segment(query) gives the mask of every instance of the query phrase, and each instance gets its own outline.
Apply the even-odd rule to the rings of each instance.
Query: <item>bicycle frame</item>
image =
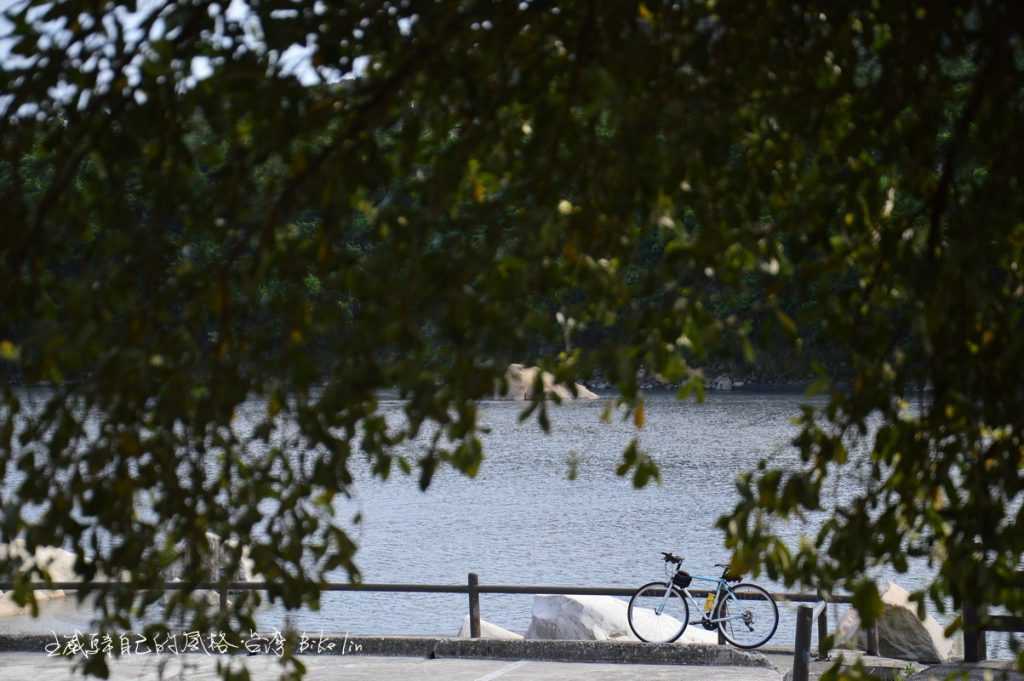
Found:
[[[712,612],[705,612],[704,607],[696,600],[687,587],[679,587],[674,582],[674,578],[681,570],[681,564],[677,564],[668,580],[669,588],[666,589],[661,602],[655,610],[658,615],[662,614],[668,602],[672,590],[681,591],[686,597],[696,612],[701,613],[701,621],[688,623],[694,624],[707,622],[717,624],[742,618],[742,614],[728,615],[724,617],[714,617]],[[691,580],[712,583],[716,584],[713,603],[718,603],[718,599],[732,593],[732,590],[725,579],[718,577],[691,575]]]

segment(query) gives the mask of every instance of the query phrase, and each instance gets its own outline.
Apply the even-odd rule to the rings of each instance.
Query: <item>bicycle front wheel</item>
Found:
[[[666,643],[675,641],[681,636],[689,621],[689,611],[687,602],[680,592],[663,582],[652,582],[641,587],[635,592],[629,603],[627,615],[630,627],[635,635],[642,641],[656,643]],[[669,592],[666,599],[666,588]]]
[[[720,597],[714,616],[723,637],[734,646],[747,649],[756,648],[767,642],[775,633],[779,620],[778,608],[772,597],[765,589],[751,583],[743,583],[732,587]]]

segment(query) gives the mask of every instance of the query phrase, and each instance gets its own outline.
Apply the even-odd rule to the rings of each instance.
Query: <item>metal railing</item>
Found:
[[[465,584],[351,583],[332,582],[320,584],[319,589],[324,592],[431,593],[467,594],[471,638],[480,638],[480,594],[526,595],[600,595],[630,597],[637,589],[629,587],[481,584],[477,573],[469,573]],[[772,592],[772,596],[777,602],[814,603],[815,607],[801,605],[798,609],[794,653],[794,681],[806,680],[810,656],[813,621],[817,619],[818,659],[828,659],[831,643],[828,631],[827,605],[831,603],[851,604],[851,596],[785,592]],[[167,582],[149,587],[129,582],[95,581],[91,582],[32,582],[31,590],[87,590],[91,592],[101,592],[113,589],[128,589],[139,591],[209,590],[218,592],[222,607],[227,605],[228,592],[251,591],[276,591],[277,585],[266,582]],[[984,607],[963,605],[964,658],[968,663],[987,660],[986,632],[1024,632],[1024,618],[1001,615],[990,615]],[[879,655],[878,622],[865,629],[867,655]],[[703,589],[691,589],[693,597],[702,598],[713,592]],[[0,591],[15,589],[14,582],[0,582]],[[719,633],[719,643],[725,642]]]
[[[962,611],[963,615],[964,639],[964,662],[979,662],[987,659],[987,644],[985,635],[988,631],[1017,633],[1024,632],[1024,618],[1004,615],[989,615],[986,607],[965,604]]]
[[[635,593],[636,587],[481,584],[477,573],[469,573],[466,584],[345,583],[331,582],[318,585],[321,592],[442,593],[467,595],[471,638],[480,638],[480,594],[526,595],[597,595],[629,597]],[[129,582],[107,581],[85,582],[69,582],[31,583],[32,590],[86,590],[98,592],[114,589],[128,589],[139,591],[209,590],[218,592],[222,607],[226,607],[228,592],[251,591],[275,591],[276,585],[265,582],[168,582],[151,586],[144,586]],[[773,592],[772,597],[779,602],[806,603],[820,604],[814,615],[818,618],[819,656],[828,657],[828,625],[826,608],[820,606],[826,601],[819,594],[786,592]],[[868,631],[869,652],[877,653],[877,629],[873,635]],[[841,595],[828,598],[829,603],[851,603],[849,596]],[[690,593],[697,598],[703,598],[714,592],[704,589],[691,589]],[[15,585],[10,582],[0,582],[0,591],[12,590]],[[719,643],[725,643],[719,632]],[[869,647],[873,639],[875,643],[873,650]]]

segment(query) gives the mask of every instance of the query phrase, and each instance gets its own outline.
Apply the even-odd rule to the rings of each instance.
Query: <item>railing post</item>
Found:
[[[828,628],[827,605],[823,605],[817,619],[818,639],[819,650],[818,655],[819,660],[827,660],[829,656],[830,648],[828,637]]]
[[[876,622],[865,629],[866,637],[866,652],[868,655],[877,656],[879,655],[879,638],[878,623]]]
[[[980,628],[980,620],[985,614],[985,608],[964,604],[963,611],[964,662],[979,662],[987,659],[987,649],[985,631]]]
[[[792,681],[808,681],[809,677],[810,650],[813,614],[813,609],[808,606],[802,605],[798,607],[796,633],[792,675]]]
[[[475,639],[480,637],[480,616],[479,593],[477,589],[479,582],[477,573],[468,573],[468,580],[469,615],[470,621],[470,637]]]

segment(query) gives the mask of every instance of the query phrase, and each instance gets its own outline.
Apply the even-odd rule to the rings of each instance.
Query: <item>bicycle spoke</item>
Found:
[[[682,596],[676,591],[672,589],[666,601],[665,596],[666,583],[652,583],[642,587],[635,593],[630,601],[627,614],[629,623],[633,632],[640,640],[650,642],[671,642],[678,638],[687,625],[689,614],[688,606]]]

